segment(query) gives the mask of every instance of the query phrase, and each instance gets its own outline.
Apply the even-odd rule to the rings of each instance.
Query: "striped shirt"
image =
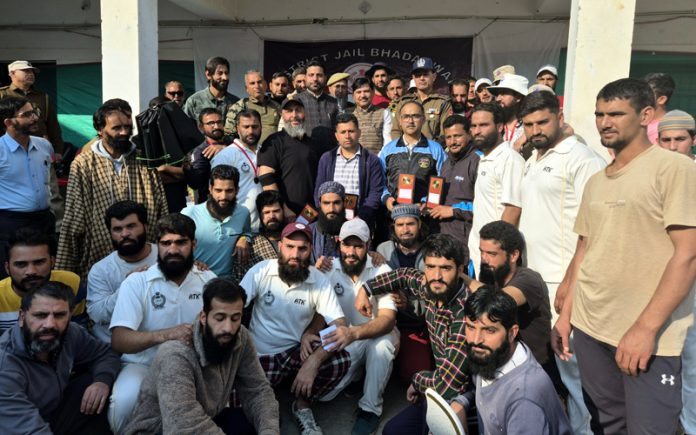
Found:
[[[359,195],[360,188],[359,171],[359,164],[361,152],[360,147],[352,158],[346,159],[341,152],[341,147],[338,147],[336,151],[337,155],[334,174],[334,180],[342,185],[345,189],[345,194],[350,194]]]
[[[435,371],[419,371],[413,376],[412,383],[415,389],[422,393],[428,388],[432,388],[446,400],[450,400],[466,390],[469,378],[463,371],[463,367],[466,356],[464,349],[465,339],[465,327],[464,304],[468,294],[467,288],[463,283],[458,292],[446,303],[439,307],[436,301],[430,297],[424,273],[416,269],[406,268],[400,268],[394,271],[382,274],[367,282],[365,286],[373,295],[378,296],[388,293],[394,293],[400,290],[407,290],[424,302],[426,310],[425,315],[433,354],[435,358]]]

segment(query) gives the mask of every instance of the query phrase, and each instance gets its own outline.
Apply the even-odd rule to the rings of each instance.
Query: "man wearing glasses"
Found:
[[[185,94],[184,87],[182,83],[178,81],[170,81],[165,84],[165,97],[170,100],[176,103],[179,107],[183,107],[185,98]]]
[[[30,226],[46,234],[53,234],[55,230],[55,218],[49,209],[49,175],[53,150],[51,144],[45,139],[36,136],[39,130],[39,112],[26,97],[8,97],[0,101],[0,114],[1,130],[4,134],[0,138],[0,261],[4,266],[6,259],[6,247],[10,236],[21,227]],[[5,268],[0,268],[0,278],[6,278]]]

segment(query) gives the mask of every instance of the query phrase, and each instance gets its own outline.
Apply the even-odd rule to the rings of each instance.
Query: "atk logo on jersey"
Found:
[[[199,293],[192,293],[194,294],[190,294],[188,298],[190,300],[200,300],[201,296],[201,294]]]
[[[295,304],[303,306],[307,303],[306,302],[305,300],[300,298],[296,298],[293,302]]]

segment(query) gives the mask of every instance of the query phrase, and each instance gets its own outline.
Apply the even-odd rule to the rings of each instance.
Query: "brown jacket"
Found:
[[[213,418],[225,408],[234,388],[243,405],[245,414],[255,428],[258,435],[279,435],[279,405],[257,357],[255,347],[247,328],[241,326],[233,349],[228,360],[218,365],[213,365],[207,361],[203,349],[202,328],[198,318],[193,324],[193,345],[187,345],[177,341],[168,341],[161,345],[149,371],[142,383],[136,407],[130,422],[125,429],[124,434],[150,434],[154,433],[204,435],[225,433],[214,423]]]

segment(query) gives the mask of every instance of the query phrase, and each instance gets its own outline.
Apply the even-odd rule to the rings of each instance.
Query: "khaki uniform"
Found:
[[[236,121],[236,117],[238,113],[245,109],[252,109],[257,111],[261,117],[261,124],[262,128],[259,143],[262,144],[268,136],[278,131],[278,126],[280,119],[280,105],[272,99],[267,97],[263,103],[251,97],[247,97],[235,103],[228,108],[224,128],[225,135],[235,135],[237,131]]]
[[[56,153],[63,153],[63,142],[55,108],[50,102],[47,94],[36,90],[32,87],[26,93],[13,84],[10,85],[0,88],[0,99],[7,97],[20,97],[27,98],[41,113],[39,120],[39,132],[35,135],[43,137],[50,141]]]
[[[391,134],[392,139],[396,139],[402,135],[399,120],[399,112],[402,106],[407,102],[417,101],[423,105],[425,113],[425,121],[422,128],[422,133],[426,138],[443,143],[444,142],[442,126],[447,117],[451,115],[453,112],[449,97],[438,93],[431,93],[425,99],[421,101],[417,93],[403,95],[399,100],[392,101],[388,110],[392,111],[393,120]]]

